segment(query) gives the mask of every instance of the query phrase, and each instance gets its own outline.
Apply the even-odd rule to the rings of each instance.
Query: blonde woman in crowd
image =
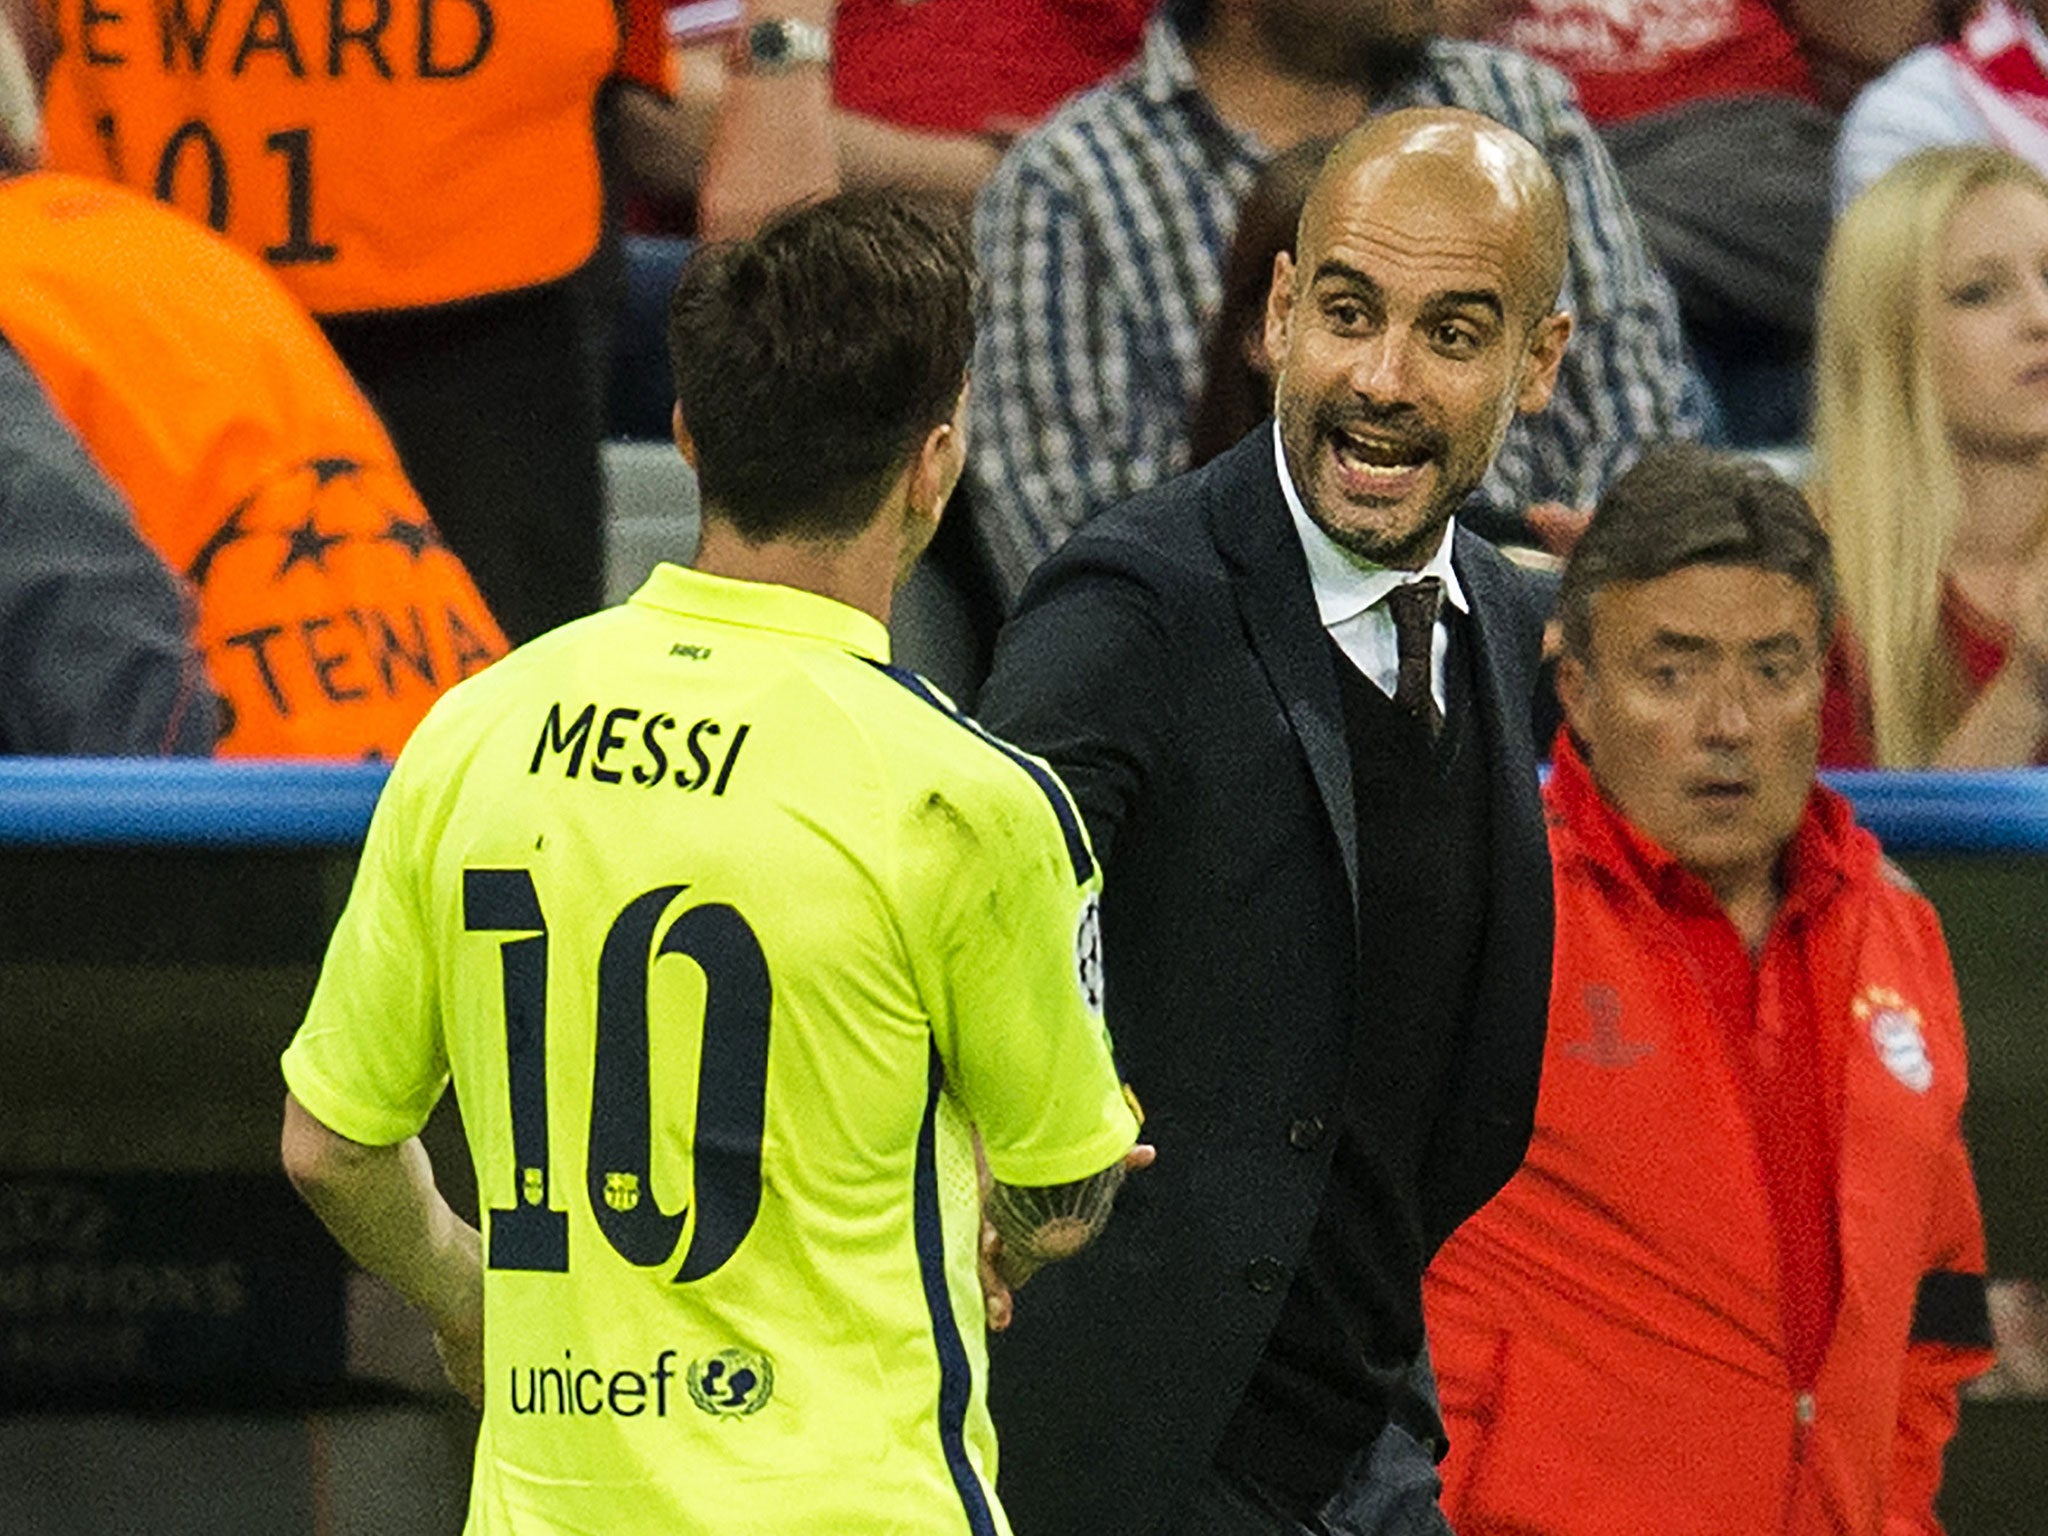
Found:
[[[1972,146],[1927,150],[1902,161],[1857,199],[1836,227],[1827,257],[1820,304],[1813,496],[1832,533],[1845,625],[1832,658],[1823,760],[1844,765],[1991,767],[2041,762],[2048,743],[2048,290],[2048,178],[2002,150]]]

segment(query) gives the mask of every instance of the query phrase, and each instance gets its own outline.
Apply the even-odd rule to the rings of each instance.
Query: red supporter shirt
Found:
[[[1770,93],[1817,101],[1817,93],[1798,39],[1769,0],[1527,0],[1501,29],[1495,41],[1548,62],[1571,78],[1587,115],[1596,122],[1617,122],[1704,98]]]
[[[1824,1057],[1812,992],[1803,929],[1807,913],[1825,903],[1844,878],[1832,838],[1810,806],[1783,855],[1780,867],[1783,901],[1754,960],[1709,886],[1607,804],[1566,733],[1559,740],[1550,794],[1598,854],[1617,866],[1632,867],[1674,926],[1708,997],[1754,1135],[1762,1179],[1778,1241],[1788,1372],[1798,1387],[1813,1384],[1833,1330],[1841,1286],[1835,1172],[1839,1148],[1840,1062]]]
[[[623,13],[624,27],[620,52],[613,69],[616,77],[638,84],[659,95],[669,96],[673,89],[666,26],[666,0],[626,0]]]
[[[947,133],[1011,132],[1040,120],[1066,97],[1101,80],[1136,55],[1151,0],[840,0],[834,22],[834,94],[839,107],[904,127]]]
[[[1843,623],[1828,656],[1822,712],[1821,765],[1826,767],[1859,768],[1876,767],[1877,759],[1869,681],[1861,647]],[[1939,618],[1943,639],[1960,664],[1967,698],[1972,700],[2000,674],[2006,662],[2010,639],[2009,629],[1971,603],[1952,583],[1944,583]],[[2048,765],[2048,741],[2044,741],[2035,754],[2035,765]]]

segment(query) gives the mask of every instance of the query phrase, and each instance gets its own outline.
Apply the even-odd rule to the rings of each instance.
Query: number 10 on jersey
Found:
[[[663,1265],[675,1257],[691,1202],[666,1215],[652,1178],[649,983],[652,966],[668,955],[691,960],[702,970],[705,986],[692,1166],[695,1228],[674,1280],[702,1280],[731,1258],[759,1214],[771,992],[765,959],[752,928],[730,904],[689,906],[664,927],[661,922],[685,885],[652,888],[627,904],[610,926],[599,957],[593,1084],[587,1118],[586,1192],[599,1230],[618,1255],[638,1266]],[[515,1177],[513,1206],[489,1208],[489,1268],[565,1272],[569,1266],[568,1215],[550,1204],[547,985],[550,936],[532,874],[521,867],[464,870],[463,919],[467,931],[510,935],[499,946]]]

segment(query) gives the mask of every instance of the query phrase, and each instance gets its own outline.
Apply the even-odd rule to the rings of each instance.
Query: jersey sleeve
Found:
[[[366,1145],[392,1145],[418,1133],[445,1089],[449,1075],[434,983],[435,969],[413,855],[417,826],[403,755],[377,804],[348,902],[330,941],[308,1013],[281,1062],[291,1092],[317,1120],[343,1136]]]
[[[991,746],[999,772],[946,815],[930,815],[906,842],[904,868],[917,887],[938,893],[929,906],[918,968],[949,1090],[961,1101],[981,1136],[992,1173],[1003,1183],[1025,1187],[1063,1184],[1088,1177],[1116,1163],[1136,1139],[1137,1123],[1119,1082],[1101,1009],[1102,977],[1098,907],[1100,875],[1077,811],[1050,768],[1011,749]]]

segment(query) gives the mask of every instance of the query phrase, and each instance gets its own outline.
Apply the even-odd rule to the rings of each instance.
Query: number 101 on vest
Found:
[[[60,47],[45,100],[45,159],[51,168],[109,177],[179,206],[269,263],[315,313],[418,307],[550,281],[576,269],[596,247],[600,202],[591,108],[620,41],[612,0],[551,0],[545,5],[473,0],[52,0]]]

